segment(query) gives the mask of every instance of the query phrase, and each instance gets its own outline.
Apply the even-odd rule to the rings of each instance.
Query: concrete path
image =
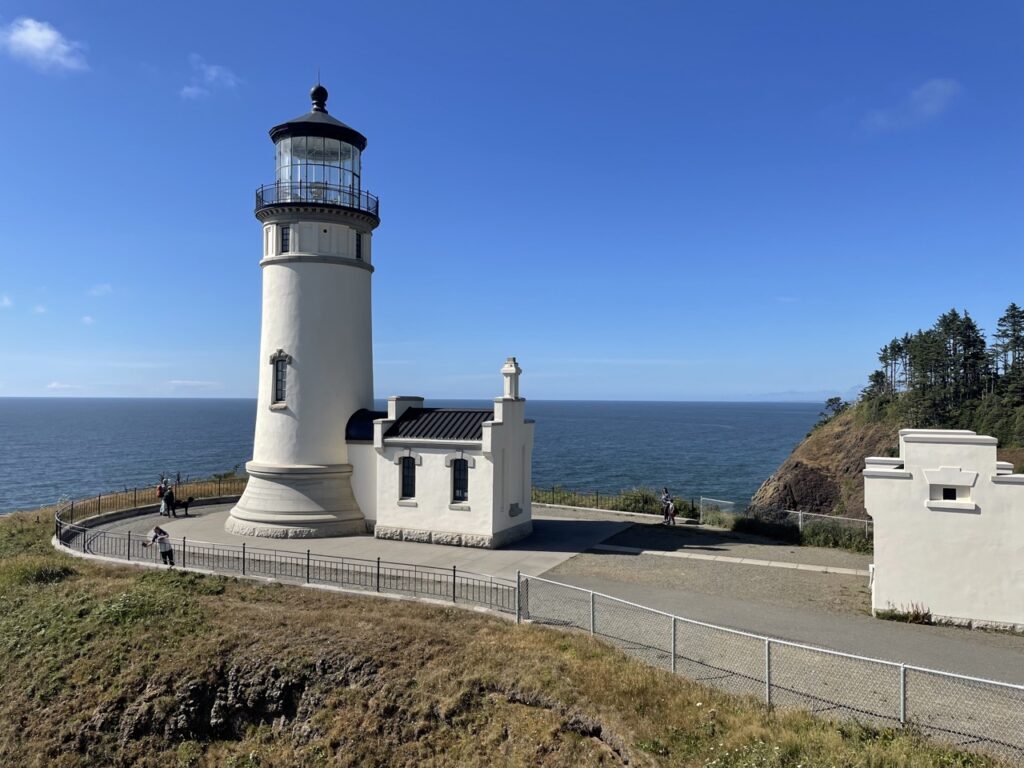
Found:
[[[535,575],[551,569],[571,557],[628,528],[630,522],[611,520],[570,520],[558,517],[534,516],[534,534],[527,539],[504,549],[491,550],[376,539],[371,536],[344,537],[323,539],[257,539],[230,534],[224,531],[224,522],[232,505],[193,507],[192,516],[168,519],[152,514],[104,525],[105,530],[143,536],[158,523],[175,539],[185,537],[191,542],[241,545],[245,543],[250,551],[262,549],[305,553],[307,549],[317,554],[374,560],[378,557],[391,562],[451,568],[514,580],[517,571]]]
[[[114,523],[105,529],[143,535],[159,522],[175,538],[259,547],[304,553],[308,549],[321,554],[444,567],[513,579],[517,571],[542,576],[697,620],[846,652],[1008,682],[1024,683],[1024,637],[946,627],[918,626],[878,620],[868,616],[840,615],[686,591],[685,581],[678,589],[574,574],[572,556],[586,551],[609,553],[637,548],[601,543],[629,529],[636,521],[611,512],[596,519],[551,510],[534,518],[535,533],[528,539],[503,550],[482,550],[360,537],[305,540],[259,540],[227,534],[222,528],[230,505],[194,508],[195,517],[166,520],[155,514]],[[850,553],[805,549],[803,559],[820,561],[800,564],[801,548],[775,549],[786,560],[766,560],[772,567],[752,567],[741,558],[730,555],[691,552],[683,546],[646,554],[695,560],[699,554],[733,573],[746,567],[752,578],[770,579],[777,568],[812,566],[810,573],[822,573],[821,578],[833,578],[830,573],[844,573]],[[758,546],[739,541],[727,546]],[[826,562],[842,562],[844,566],[822,565]],[[634,527],[628,536],[643,534]]]
[[[784,561],[778,561],[689,552],[644,549],[640,548],[614,545],[598,544],[590,548],[594,551],[602,551],[622,554],[643,555],[651,555],[664,557],[711,561],[721,563],[728,563],[792,569],[826,573],[833,573],[869,577],[869,571],[849,568],[808,564]]]

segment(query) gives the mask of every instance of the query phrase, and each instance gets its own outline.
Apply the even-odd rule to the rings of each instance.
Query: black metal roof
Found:
[[[494,415],[493,410],[487,409],[427,408],[409,408],[402,415],[384,434],[384,438],[435,439],[440,440],[482,440],[482,424],[493,419]]]
[[[346,426],[346,430],[345,437],[346,441],[363,441],[368,442],[373,440],[374,434],[374,420],[387,417],[387,411],[374,411],[366,409],[360,409],[351,416]]]
[[[338,139],[355,146],[361,151],[366,148],[367,138],[353,128],[330,116],[326,111],[327,89],[318,84],[309,92],[314,103],[310,112],[273,127],[269,132],[272,140],[276,143],[281,139],[292,136],[319,136]]]

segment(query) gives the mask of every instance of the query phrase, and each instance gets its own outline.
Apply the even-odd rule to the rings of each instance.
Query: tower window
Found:
[[[411,499],[415,498],[415,473],[416,459],[410,456],[401,457],[400,464],[400,499]]]
[[[273,370],[272,392],[271,405],[283,405],[286,399],[287,377],[288,366],[292,360],[291,356],[279,349],[270,359]]]
[[[451,464],[452,468],[452,501],[456,503],[460,502],[464,502],[468,500],[468,461],[464,459],[454,459]]]
[[[954,487],[943,487],[942,492],[942,499],[946,501],[955,501],[957,498],[957,489]]]
[[[363,255],[362,250],[362,246],[363,234],[356,232],[355,251],[355,258],[362,261]]]
[[[280,229],[281,235],[281,252],[284,253],[290,252],[290,225],[282,225]]]

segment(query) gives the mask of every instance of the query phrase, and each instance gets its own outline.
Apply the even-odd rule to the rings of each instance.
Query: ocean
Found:
[[[708,496],[744,504],[806,434],[823,406],[813,403],[602,402],[592,401],[527,401],[527,416],[536,420],[533,485],[610,494],[633,486],[669,487],[673,494],[687,498]],[[161,474],[197,478],[239,467],[250,457],[255,418],[254,399],[134,399],[0,398],[0,513],[52,504],[63,495],[78,497],[108,491],[155,485]],[[430,401],[427,405],[480,406],[480,401]]]

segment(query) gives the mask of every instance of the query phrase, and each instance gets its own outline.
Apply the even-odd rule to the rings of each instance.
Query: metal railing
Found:
[[[395,562],[318,554],[308,550],[301,552],[264,548],[244,543],[237,545],[190,540],[186,537],[170,539],[171,553],[167,561],[149,536],[110,531],[65,520],[72,507],[69,503],[59,506],[55,516],[55,537],[62,546],[90,555],[132,562],[163,564],[224,574],[264,577],[291,583],[321,584],[386,593],[395,593],[477,605],[510,614],[515,612],[517,586],[512,581],[464,570]]]
[[[76,499],[64,499],[58,502],[58,513],[64,523],[73,523],[82,519],[104,513],[135,509],[149,505],[158,505],[160,502],[154,485],[144,487],[126,487],[122,490]],[[204,499],[239,496],[244,491],[248,478],[244,476],[228,477],[174,482],[170,486],[174,491],[175,499],[180,503],[184,502],[190,497],[197,499]]]
[[[650,489],[637,488],[616,493],[568,489],[558,486],[548,488],[535,486],[532,490],[532,502],[558,506],[597,509],[655,515],[661,516],[662,512],[660,494]],[[696,517],[698,509],[697,500],[673,496],[678,515],[685,517]]]
[[[289,182],[281,181],[259,187],[256,192],[256,210],[273,205],[292,203],[308,203],[322,205],[333,205],[365,212],[379,218],[379,198],[368,192],[354,187],[334,185],[316,181],[299,181]]]
[[[592,591],[533,576],[520,575],[518,620],[585,631],[652,665],[731,693],[756,696],[769,705],[802,708],[824,717],[855,720],[878,727],[909,727],[931,737],[963,746],[1024,760],[1024,686],[965,676],[810,646],[684,618]]]
[[[516,620],[587,632],[652,665],[727,692],[755,696],[770,705],[802,708],[824,717],[856,720],[873,726],[914,728],[923,734],[958,745],[1024,760],[1024,686],[940,671],[826,649],[688,619],[589,590],[521,573],[514,581],[461,570],[373,560],[189,540],[183,538],[171,540],[175,566],[231,575],[267,577],[290,583],[325,584],[373,592],[402,594],[480,606],[516,616]],[[159,551],[142,535],[109,531],[74,522],[73,514],[119,511],[115,503],[143,493],[135,489],[87,500],[61,502],[55,515],[55,536],[59,545],[93,555],[133,562],[161,563]],[[227,497],[227,484],[241,492],[246,478],[232,478],[222,481],[199,481],[191,490],[205,487]],[[145,489],[148,502],[156,502],[153,488]]]

